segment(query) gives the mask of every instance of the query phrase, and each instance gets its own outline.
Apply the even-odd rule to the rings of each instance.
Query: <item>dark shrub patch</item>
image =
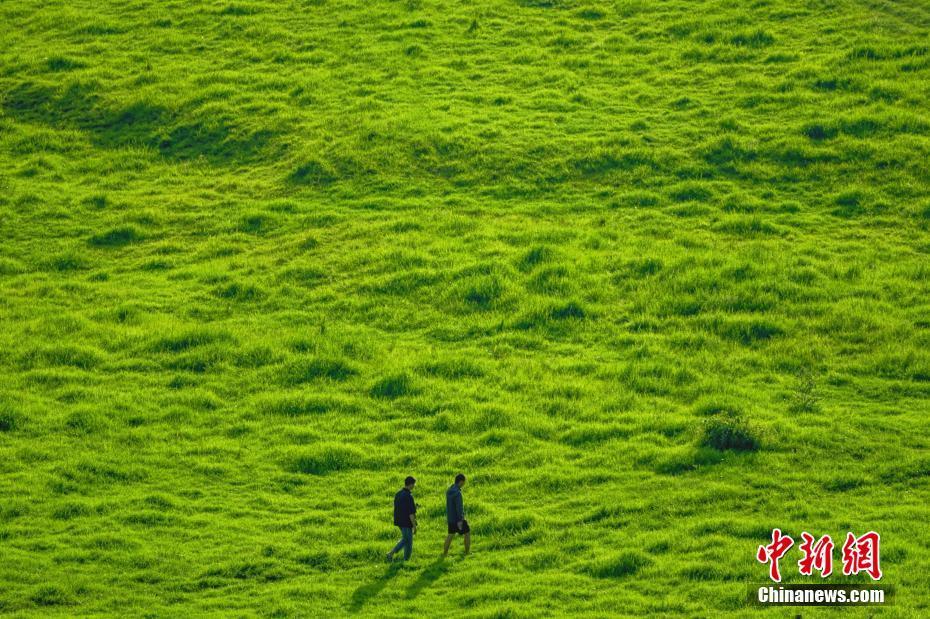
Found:
[[[703,158],[709,163],[720,166],[729,166],[735,163],[751,161],[757,157],[754,151],[747,149],[730,137],[727,136],[707,147],[703,151]]]
[[[231,342],[233,338],[228,333],[222,332],[218,332],[202,329],[198,329],[171,335],[165,336],[152,343],[151,349],[156,352],[178,353],[196,347],[217,342]]]
[[[694,201],[701,202],[708,201],[713,195],[710,190],[700,185],[685,185],[677,188],[671,192],[670,196],[674,201],[679,202]]]
[[[412,383],[408,375],[404,374],[399,374],[383,378],[374,384],[370,391],[371,396],[379,398],[394,399],[411,394],[413,390]]]
[[[53,56],[47,60],[46,65],[50,71],[58,72],[69,71],[75,69],[82,68],[86,65],[78,61],[68,58],[60,56]]]
[[[68,416],[65,422],[65,426],[71,431],[83,434],[89,434],[94,432],[103,426],[105,422],[94,410],[82,409],[73,412]]]
[[[465,292],[464,299],[466,303],[478,309],[489,309],[502,294],[503,288],[499,279],[493,276],[489,276],[474,280]]]
[[[262,234],[268,232],[274,225],[274,219],[264,214],[258,213],[254,213],[245,216],[241,219],[238,225],[238,230],[248,233],[255,234]]]
[[[590,575],[599,578],[620,578],[634,574],[650,564],[651,560],[643,553],[636,551],[624,551],[614,556],[597,562],[588,566],[586,570]]]
[[[246,6],[235,4],[229,4],[219,11],[219,15],[228,16],[247,16],[256,14],[260,11],[256,7]]]
[[[280,359],[280,354],[277,350],[267,346],[255,346],[244,349],[235,355],[235,364],[239,367],[258,368],[273,364]]]
[[[774,38],[769,34],[763,30],[759,29],[749,33],[739,33],[731,37],[730,41],[731,45],[754,48],[759,48],[768,46],[774,43]]]
[[[17,429],[21,426],[21,419],[19,414],[11,408],[7,406],[0,406],[0,432],[11,432]]]
[[[580,320],[586,318],[586,313],[581,305],[573,301],[570,301],[564,305],[555,307],[550,310],[550,317],[556,320],[576,319]]]
[[[514,321],[514,327],[521,330],[526,330],[540,327],[557,330],[563,325],[571,325],[586,318],[587,313],[579,303],[571,301],[566,304],[537,308]]]
[[[919,482],[923,483],[923,479],[930,477],[930,457],[923,456],[901,461],[897,461],[885,467],[880,476],[883,481],[891,483]]]
[[[291,462],[291,470],[298,473],[320,475],[336,471],[346,470],[361,467],[364,461],[362,456],[358,451],[341,446],[330,445],[296,455]]]
[[[865,205],[866,197],[862,192],[853,190],[844,192],[838,195],[835,200],[837,207],[832,212],[835,216],[849,218],[865,213]]]
[[[838,134],[836,128],[826,126],[819,124],[806,126],[803,131],[804,135],[815,141],[820,141],[833,138]]]
[[[331,565],[330,555],[324,551],[317,551],[296,557],[297,562],[303,565],[319,570],[327,570]]]
[[[298,361],[287,366],[284,370],[284,381],[290,384],[298,384],[321,379],[327,379],[337,381],[344,381],[358,373],[356,369],[339,359],[318,358],[308,361]]]
[[[241,301],[250,301],[255,300],[261,297],[261,292],[259,288],[249,284],[232,283],[224,286],[221,286],[214,290],[214,294],[218,297],[230,300]]]
[[[54,509],[52,514],[53,518],[60,520],[69,520],[89,515],[93,513],[93,511],[89,506],[82,503],[69,502],[59,506]]]
[[[318,161],[308,161],[296,169],[290,177],[291,182],[296,184],[318,186],[329,185],[337,180],[335,173],[330,167],[325,165]]]
[[[641,278],[653,275],[659,272],[663,267],[663,263],[660,259],[654,258],[643,258],[629,261],[626,265],[627,270],[635,277]]]
[[[726,450],[745,451],[756,451],[759,447],[759,442],[752,429],[740,416],[732,415],[717,415],[704,422],[704,434],[700,445],[722,451]]]
[[[65,605],[73,603],[70,597],[64,590],[52,585],[44,585],[39,588],[30,596],[30,600],[37,605],[42,606],[48,606]]]
[[[90,244],[99,247],[118,247],[127,245],[142,240],[141,234],[134,228],[130,226],[123,226],[111,229],[103,233],[91,237]]]
[[[765,341],[785,333],[779,326],[769,322],[761,320],[730,320],[719,324],[717,330],[719,334],[728,339],[736,341],[744,345],[751,345],[756,342]]]
[[[524,271],[529,271],[539,264],[551,258],[552,252],[548,247],[542,246],[536,246],[528,251],[521,259],[519,263],[519,268]]]

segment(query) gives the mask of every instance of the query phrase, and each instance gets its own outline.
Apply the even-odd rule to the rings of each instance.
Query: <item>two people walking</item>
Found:
[[[408,560],[412,554],[413,538],[417,528],[416,512],[417,507],[412,494],[417,479],[409,475],[405,480],[403,488],[396,493],[394,500],[394,524],[401,530],[401,538],[395,546],[386,556],[387,561],[392,561],[395,554],[403,550],[404,561]],[[464,535],[464,546],[466,556],[470,551],[470,528],[465,516],[461,489],[466,484],[466,478],[463,474],[459,473],[446,493],[446,516],[448,528],[448,534],[444,543],[443,556],[447,555],[452,541],[457,534]]]

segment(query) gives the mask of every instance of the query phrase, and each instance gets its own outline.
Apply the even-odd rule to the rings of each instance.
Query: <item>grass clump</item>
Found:
[[[575,301],[570,301],[564,304],[552,307],[548,314],[550,318],[558,321],[574,319],[575,320],[582,320],[586,318],[588,314],[582,305]]]
[[[22,418],[21,414],[8,405],[0,405],[0,432],[12,432],[18,429],[22,426]]]
[[[651,559],[643,553],[638,551],[624,551],[596,561],[588,565],[584,571],[594,577],[604,579],[617,579],[632,576],[651,564]]]
[[[759,449],[760,442],[753,427],[741,415],[725,414],[719,414],[705,420],[701,445],[721,451],[731,450],[736,451],[755,451]]]
[[[43,607],[70,605],[74,603],[72,596],[65,590],[55,585],[43,585],[34,591],[29,598],[36,605]]]
[[[414,392],[413,382],[409,375],[405,373],[400,373],[384,377],[377,381],[371,388],[369,392],[372,397],[391,400],[410,395]]]
[[[66,428],[73,432],[81,434],[91,434],[105,427],[106,421],[97,411],[85,408],[74,411],[68,415],[65,421]]]
[[[102,360],[102,355],[97,350],[84,346],[62,344],[30,351],[23,358],[23,367],[56,366],[72,367],[83,370],[90,370],[97,366]]]
[[[428,375],[443,378],[447,380],[458,380],[470,378],[482,378],[485,374],[484,369],[479,365],[467,359],[456,358],[431,362],[423,365],[418,369]]]
[[[518,265],[521,271],[528,271],[545,262],[552,259],[553,253],[549,247],[540,245],[532,248],[525,253],[521,258]]]
[[[684,473],[720,463],[724,457],[720,450],[710,447],[702,447],[694,448],[689,446],[675,451],[657,462],[655,469],[657,473],[668,475],[680,475]]]
[[[334,358],[316,358],[309,360],[299,360],[286,365],[283,371],[284,382],[290,385],[297,385],[323,379],[334,381],[344,381],[358,374],[358,370],[343,360]]]
[[[336,444],[320,446],[309,450],[299,452],[291,456],[289,462],[289,467],[292,472],[313,475],[324,475],[330,473],[354,469],[362,467],[365,461],[363,455],[357,450]]]
[[[76,271],[86,269],[88,264],[84,256],[73,252],[69,252],[58,255],[49,260],[47,264],[50,268],[60,272]]]
[[[464,300],[466,305],[480,310],[485,310],[490,309],[501,296],[503,292],[503,286],[499,278],[492,276],[485,276],[487,277],[475,278],[468,286],[464,293]]]
[[[784,334],[784,329],[771,321],[763,319],[741,319],[728,319],[717,321],[715,325],[717,332],[725,338],[739,343],[745,346],[749,346],[766,341]]]
[[[93,236],[89,239],[89,243],[93,246],[98,247],[120,247],[141,241],[143,237],[137,229],[131,226],[121,226]]]
[[[233,342],[233,338],[229,333],[205,328],[194,328],[180,331],[159,337],[151,343],[150,350],[156,352],[177,354],[201,346],[223,343],[228,344]]]
[[[289,178],[291,182],[298,185],[321,186],[329,185],[337,180],[336,172],[329,165],[317,160],[309,160],[295,169]]]

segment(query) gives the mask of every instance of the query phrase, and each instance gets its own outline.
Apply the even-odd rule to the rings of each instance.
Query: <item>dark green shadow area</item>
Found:
[[[360,611],[364,605],[379,594],[386,586],[402,569],[403,563],[397,562],[389,565],[382,574],[373,581],[362,585],[355,590],[352,596],[348,609],[352,613],[356,613]]]
[[[419,576],[407,589],[405,596],[408,600],[416,597],[426,588],[433,584],[444,574],[448,571],[450,565],[445,562],[445,558],[440,556],[424,569]]]

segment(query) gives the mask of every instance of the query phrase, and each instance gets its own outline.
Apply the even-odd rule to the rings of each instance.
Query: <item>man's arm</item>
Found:
[[[464,514],[463,499],[460,493],[456,497],[456,507],[458,519],[458,528],[461,530],[463,526]]]

